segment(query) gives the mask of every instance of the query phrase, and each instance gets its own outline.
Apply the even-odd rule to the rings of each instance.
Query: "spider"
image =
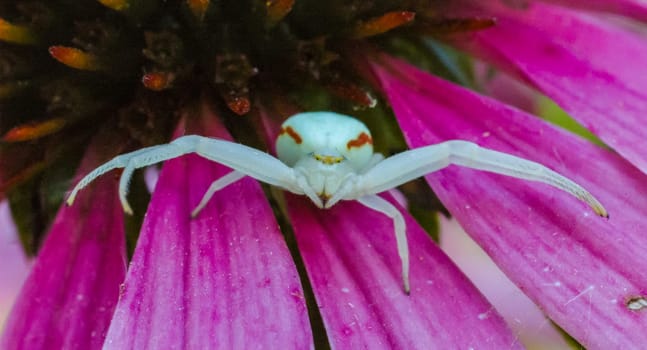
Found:
[[[67,200],[68,205],[72,205],[78,192],[99,176],[115,168],[125,168],[121,176],[119,186],[119,197],[125,213],[133,214],[126,198],[130,180],[134,170],[191,153],[196,153],[203,157],[231,168],[234,170],[214,181],[190,215],[195,218],[205,206],[215,192],[246,176],[300,195],[306,195],[318,208],[329,209],[341,200],[355,200],[367,207],[382,213],[392,219],[401,265],[402,282],[405,293],[409,294],[409,256],[404,218],[396,207],[377,194],[453,164],[523,179],[542,182],[567,192],[588,204],[595,213],[603,217],[608,217],[607,211],[593,196],[578,184],[538,163],[500,152],[480,147],[475,143],[459,140],[452,140],[403,152],[387,158],[378,153],[374,153],[370,131],[362,122],[351,117],[331,112],[301,112],[285,120],[276,141],[278,159],[266,153],[244,145],[224,140],[194,135],[181,136],[168,144],[149,147],[118,156],[89,173],[73,189]]]

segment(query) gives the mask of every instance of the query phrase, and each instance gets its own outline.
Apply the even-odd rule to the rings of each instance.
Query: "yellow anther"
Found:
[[[190,9],[193,14],[198,20],[202,21],[210,4],[210,0],[187,0],[187,3]]]
[[[29,28],[25,26],[12,24],[1,18],[0,19],[0,41],[9,42],[19,44],[34,44],[37,40],[35,35]]]
[[[107,7],[117,11],[121,11],[127,9],[130,5],[129,1],[125,0],[98,0],[100,3]]]
[[[49,51],[50,55],[60,62],[68,66],[69,67],[81,70],[90,70],[88,71],[98,70],[100,66],[98,57],[77,48],[61,46],[50,46]]]

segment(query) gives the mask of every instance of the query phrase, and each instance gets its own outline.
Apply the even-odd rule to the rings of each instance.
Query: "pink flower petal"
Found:
[[[641,151],[647,147],[647,128],[635,127],[647,123],[647,75],[642,68],[647,57],[647,46],[644,41],[633,34],[612,27],[566,10],[544,5],[536,4],[526,11],[496,10],[497,26],[474,34],[469,41],[463,41],[458,44],[523,79],[553,99],[577,120],[644,172],[647,172],[647,153]]]
[[[364,348],[371,349],[461,349],[476,348],[505,349],[521,347],[500,316],[477,290],[440,250],[410,216],[404,212],[407,221],[409,245],[411,253],[411,293],[407,297],[402,288],[400,264],[391,220],[382,214],[367,208],[356,202],[343,202],[328,210],[317,209],[306,198],[288,195],[287,202],[297,241],[333,348],[344,349]]]
[[[565,193],[547,186],[464,168],[452,167],[427,176],[427,180],[443,202],[471,236],[477,241],[512,280],[546,311],[548,315],[585,346],[595,348],[634,348],[640,344],[647,344],[647,333],[640,331],[647,323],[647,310],[641,302],[647,298],[647,260],[643,258],[647,246],[645,214],[647,210],[647,183],[645,175],[617,156],[529,115],[436,78],[400,61],[384,58],[391,70],[373,63],[374,70],[387,94],[410,146],[418,147],[450,139],[462,139],[472,141],[486,147],[517,155],[540,162],[571,178],[591,191],[605,205],[611,216],[609,220],[597,217],[584,205]]]
[[[561,46],[579,59],[587,61],[599,71],[615,76],[636,91],[644,91],[647,87],[647,73],[637,71],[637,67],[647,60],[647,46],[645,38],[636,34],[620,28],[594,16],[588,16],[580,12],[566,9],[560,7],[537,3],[522,11],[514,10],[504,6],[495,6],[491,2],[488,8],[496,13],[498,20],[503,20],[502,27],[515,26],[526,26],[531,27],[541,32],[543,38],[549,38],[556,44]],[[647,5],[642,6],[647,10]]]
[[[199,202],[211,182],[231,170],[192,154],[165,162],[150,204],[116,312],[106,342],[106,348],[199,349],[288,348],[299,349],[312,348],[312,337],[306,308],[297,272],[272,212],[258,183],[251,179],[246,178],[219,191],[196,219],[190,219],[190,212]],[[188,130],[201,129],[205,134],[222,138],[230,138],[214,116],[205,111],[203,122]]]
[[[118,298],[119,284],[123,281],[126,269],[125,242],[122,211],[116,193],[117,182],[110,176],[99,179],[87,189],[81,192],[73,206],[69,207],[63,205],[56,216],[46,240],[15,304],[0,342],[0,349],[99,349],[102,345]],[[98,164],[97,149],[104,146],[97,142],[88,151],[78,174],[85,174]]]
[[[561,5],[590,10],[607,12],[621,15],[637,19],[643,21],[647,21],[647,4],[641,0],[543,0],[543,1],[556,3]]]
[[[481,92],[498,100],[512,106],[531,113],[537,109],[537,104],[539,95],[536,91],[525,84],[507,74],[499,71],[493,73],[490,65],[482,62],[475,62],[474,73],[475,79],[479,87],[481,87]]]
[[[26,256],[20,241],[17,230],[13,221],[7,200],[0,200],[0,256],[2,256],[3,262],[0,266],[0,329],[4,329],[5,322],[11,308],[25,280],[29,273],[31,265],[29,260]]]
[[[567,343],[562,334],[554,327],[548,325],[550,321],[541,309],[524,294],[500,269],[483,250],[465,232],[455,219],[448,219],[441,217],[440,245],[443,250],[451,259],[475,285],[499,312],[522,342],[529,349],[574,350]]]

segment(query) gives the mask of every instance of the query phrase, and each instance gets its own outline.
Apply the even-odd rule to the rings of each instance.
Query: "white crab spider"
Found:
[[[393,220],[398,252],[401,262],[402,276],[405,293],[409,293],[409,257],[405,224],[402,214],[391,204],[377,194],[452,164],[545,183],[565,191],[585,202],[600,216],[607,217],[607,212],[593,196],[578,184],[538,163],[496,151],[482,148],[472,142],[453,140],[411,150],[384,159],[381,154],[374,153],[370,131],[362,122],[350,117],[330,112],[310,112],[293,115],[283,123],[281,132],[276,141],[278,159],[264,152],[234,142],[194,135],[180,137],[168,144],[149,147],[118,156],[86,175],[75,187],[67,200],[68,205],[72,204],[78,192],[99,176],[115,168],[125,168],[120,178],[119,197],[126,213],[133,213],[126,199],[131,175],[136,169],[191,153],[196,153],[203,157],[232,168],[232,172],[213,182],[198,205],[191,213],[194,218],[201,211],[215,192],[240,179],[247,176],[294,193],[305,195],[319,208],[330,208],[341,200],[356,200],[367,207],[385,214]]]

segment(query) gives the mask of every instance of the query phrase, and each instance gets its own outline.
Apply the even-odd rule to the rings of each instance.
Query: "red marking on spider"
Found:
[[[364,132],[362,132],[358,137],[352,140],[351,140],[347,143],[347,147],[349,150],[353,147],[361,147],[366,144],[371,144],[373,143],[372,139],[369,135]]]
[[[279,135],[287,134],[289,136],[294,140],[296,144],[301,144],[303,141],[301,137],[291,126],[287,126],[287,127],[282,128],[280,133]]]

